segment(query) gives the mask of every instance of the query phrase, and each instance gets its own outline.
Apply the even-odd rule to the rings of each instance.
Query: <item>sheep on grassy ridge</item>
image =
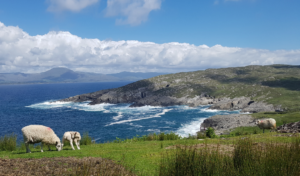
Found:
[[[50,145],[55,145],[58,151],[62,150],[61,149],[61,144],[60,140],[51,128],[41,125],[28,125],[30,126],[23,127],[22,130],[24,141],[26,147],[26,151],[27,153],[31,153],[30,149],[29,148],[29,144],[41,143],[41,152],[43,152],[43,144],[47,144],[50,151]]]
[[[67,131],[69,132],[65,132],[63,136],[62,143],[62,148],[63,146],[65,141],[69,141],[71,146],[73,150],[75,150],[73,146],[73,141],[74,141],[79,151],[80,149],[79,145],[80,145],[81,136],[79,132],[71,131]]]
[[[263,134],[264,132],[264,130],[267,129],[276,129],[276,120],[272,118],[267,118],[269,119],[264,119],[256,120],[255,124],[261,129],[263,129]]]

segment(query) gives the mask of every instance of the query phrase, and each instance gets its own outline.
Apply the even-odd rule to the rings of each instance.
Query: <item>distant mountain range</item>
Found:
[[[46,83],[64,83],[87,82],[111,82],[132,81],[136,81],[153,77],[160,75],[166,74],[167,73],[162,73],[150,72],[146,73],[138,72],[124,72],[113,74],[104,74],[84,72],[77,72],[66,68],[62,68],[53,68],[45,72],[39,73],[28,74],[22,73],[0,73],[0,84],[23,84]]]

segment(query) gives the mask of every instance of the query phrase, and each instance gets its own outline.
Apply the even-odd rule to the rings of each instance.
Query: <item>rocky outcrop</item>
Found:
[[[68,101],[77,102],[90,101],[89,105],[93,105],[103,103],[110,103],[114,104],[121,103],[131,103],[131,107],[138,107],[147,105],[158,106],[188,105],[189,106],[194,107],[202,105],[213,105],[208,109],[229,110],[238,110],[242,109],[242,112],[249,112],[253,113],[260,112],[273,112],[277,110],[273,105],[269,105],[265,103],[252,101],[249,97],[240,97],[232,99],[228,98],[218,98],[212,97],[206,94],[202,94],[191,98],[186,96],[184,97],[178,98],[171,96],[163,96],[159,94],[155,93],[148,87],[142,87],[142,88],[124,91],[119,89],[111,89],[103,90],[91,93],[79,95],[61,100],[59,101]]]
[[[227,110],[236,110],[243,109],[247,107],[253,103],[255,101],[251,101],[251,99],[247,97],[240,97],[238,98],[231,99],[229,98],[225,98],[217,102],[210,107],[208,108],[210,109]]]
[[[248,126],[256,126],[254,120],[254,119],[251,115],[239,114],[232,114],[228,115],[218,115],[210,117],[204,120],[205,121],[201,124],[200,129],[211,127],[215,129],[215,133],[218,135],[237,127]]]
[[[249,105],[249,106],[244,108],[241,112],[248,112],[253,113],[264,112],[268,112],[283,111],[281,108],[281,106],[274,107],[273,105],[264,103],[262,102],[255,102]]]
[[[300,133],[300,121],[298,122],[290,123],[279,126],[276,130],[277,132],[284,133]]]

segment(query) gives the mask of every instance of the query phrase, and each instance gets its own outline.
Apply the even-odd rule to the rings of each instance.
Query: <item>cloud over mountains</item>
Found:
[[[178,42],[158,44],[151,42],[129,41],[103,41],[96,39],[87,39],[74,35],[69,32],[56,32],[52,31],[46,34],[42,35],[31,36],[18,27],[12,26],[6,26],[0,22],[0,73],[11,72],[17,72],[34,73],[44,71],[50,68],[64,66],[77,71],[104,73],[115,73],[123,71],[146,72],[170,72],[189,71],[210,68],[230,67],[252,65],[287,64],[294,64],[299,65],[300,61],[300,50],[278,50],[274,51],[259,49],[231,47],[227,47],[219,45],[209,47],[205,45],[196,46],[188,43],[176,43]]]

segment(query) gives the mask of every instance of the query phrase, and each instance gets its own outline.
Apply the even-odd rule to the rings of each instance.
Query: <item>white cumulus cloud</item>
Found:
[[[103,41],[96,39],[88,39],[79,37],[68,32],[61,31],[57,32],[52,31],[46,34],[42,35],[31,36],[18,27],[10,26],[6,26],[0,22],[0,73],[9,72],[23,72],[28,73],[45,71],[54,67],[63,66],[78,71],[105,73],[114,73],[123,71],[146,72],[154,71],[159,72],[170,72],[189,71],[210,68],[230,67],[252,65],[289,64],[295,65],[300,63],[300,49],[296,50],[277,50],[273,51],[262,49],[257,49],[233,47],[228,47],[217,45],[211,47],[204,45],[197,46],[192,44],[175,42],[159,44],[151,42],[129,41]]]
[[[49,4],[49,6],[47,10],[51,12],[56,12],[69,11],[78,12],[85,8],[94,4],[98,2],[100,0],[47,0]]]
[[[142,23],[143,22],[147,21],[149,14],[151,11],[160,9],[162,0],[107,0],[106,16],[109,17],[119,17],[116,21],[117,24],[123,24],[138,25]]]

